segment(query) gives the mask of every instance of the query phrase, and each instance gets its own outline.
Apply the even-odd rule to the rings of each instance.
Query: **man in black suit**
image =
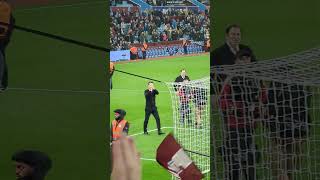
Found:
[[[185,69],[181,69],[180,74],[175,80],[175,82],[184,82],[182,81],[186,80],[190,81],[190,79],[186,74],[186,70]]]
[[[222,65],[231,65],[235,64],[236,56],[237,53],[242,49],[246,49],[251,55],[251,62],[255,62],[256,58],[253,52],[250,47],[246,45],[240,44],[241,40],[241,29],[239,25],[233,24],[229,26],[228,26],[225,31],[225,43],[221,46],[217,48],[212,52],[211,53],[210,58],[211,56],[210,65],[212,67],[218,67]],[[223,75],[216,76],[214,72],[210,72],[211,80],[211,102],[214,103],[216,102],[214,94],[219,94],[215,91],[220,91],[221,85],[225,78],[225,76]],[[218,85],[213,85],[213,81],[214,82],[218,83]],[[212,104],[212,107],[214,107],[214,104]]]
[[[254,57],[252,50],[248,46],[241,44],[240,45],[241,39],[241,31],[240,26],[234,24],[229,26],[228,26],[225,31],[225,35],[226,41],[223,45],[215,49],[211,54],[211,66],[227,65],[231,65],[235,64],[236,56],[237,52],[242,49],[246,49],[249,50],[252,55],[251,63],[256,61],[255,55]]]
[[[156,95],[160,94],[159,93],[158,90],[155,89],[153,82],[148,82],[148,89],[145,90],[144,93],[146,101],[145,111],[144,130],[144,134],[148,135],[149,134],[147,128],[148,123],[150,115],[153,114],[154,117],[156,121],[158,131],[158,135],[165,134],[161,131],[160,118],[157,110],[156,103]]]
[[[181,69],[180,74],[178,77],[177,76],[174,82],[179,83],[181,83],[185,81],[186,80],[190,81],[190,78],[188,77],[185,69]],[[179,87],[180,86],[176,84],[177,85],[174,85],[175,92],[176,91],[178,91]]]

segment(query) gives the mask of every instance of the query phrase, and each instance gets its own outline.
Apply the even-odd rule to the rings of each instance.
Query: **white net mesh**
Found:
[[[210,68],[213,75],[211,81],[214,93],[213,97],[212,122],[213,161],[214,167],[213,173],[214,179],[246,179],[250,180],[258,179],[313,180],[320,179],[320,95],[320,48],[315,48],[300,53],[280,58],[247,64],[215,67]]]
[[[178,83],[167,83],[171,95],[173,112],[174,130],[174,135],[178,142],[182,145],[185,150],[193,151],[195,153],[187,152],[187,153],[206,177],[206,179],[209,179],[210,163],[210,158],[208,157],[210,154],[210,120],[209,116],[210,110],[209,96],[210,84],[210,77],[201,79],[188,82]]]

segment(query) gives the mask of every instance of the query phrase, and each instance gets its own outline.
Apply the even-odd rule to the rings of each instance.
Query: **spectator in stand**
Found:
[[[187,50],[188,43],[186,39],[184,39],[182,43],[183,48],[184,50],[184,54],[187,55],[188,53],[188,48]]]
[[[162,41],[168,41],[168,40],[167,36],[165,32],[163,32],[162,37]]]
[[[143,56],[142,54],[144,60],[145,58],[146,60],[146,55],[147,53],[146,52],[148,48],[148,45],[145,41],[143,44],[142,51]]]
[[[204,41],[208,35],[210,22],[208,12],[201,13],[197,10],[187,9],[166,9],[162,11],[158,10],[148,10],[140,13],[131,8],[131,11],[120,9],[114,10],[110,13],[112,18],[110,31],[112,36],[111,41],[112,50],[125,50],[129,49],[128,45],[131,43],[143,43],[145,40],[149,43],[155,42],[180,40],[181,38],[185,38],[189,40],[200,41]],[[166,1],[158,0],[146,0],[150,4],[157,4],[164,5]]]

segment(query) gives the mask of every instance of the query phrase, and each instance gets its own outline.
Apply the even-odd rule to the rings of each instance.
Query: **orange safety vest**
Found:
[[[115,120],[113,120],[112,123],[112,139],[115,140],[119,139],[121,136],[124,128],[127,122],[126,120],[121,120],[119,123]]]
[[[137,54],[138,53],[138,49],[135,47],[131,47],[133,48],[130,48],[131,53],[133,54]]]
[[[142,51],[146,51],[148,47],[148,46],[145,42],[143,45]]]
[[[114,71],[115,70],[115,66],[113,62],[110,62],[110,73],[111,75]]]
[[[0,22],[1,22],[5,23],[10,24],[11,12],[11,7],[6,1],[0,0]],[[5,38],[5,36],[6,36],[9,29],[7,25],[4,25],[0,24],[0,39]]]

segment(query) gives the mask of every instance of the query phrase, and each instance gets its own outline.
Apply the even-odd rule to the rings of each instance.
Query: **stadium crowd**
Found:
[[[196,41],[204,41],[209,38],[209,27],[210,21],[208,12],[199,12],[198,10],[184,9],[175,10],[168,8],[161,11],[157,10],[148,10],[144,12],[128,11],[122,10],[111,11],[112,20],[110,30],[112,37],[110,40],[113,50],[124,50],[129,49],[129,44],[134,43],[171,41],[185,39]]]
[[[151,5],[156,6],[166,6],[167,4],[167,0],[145,0],[145,2]]]

